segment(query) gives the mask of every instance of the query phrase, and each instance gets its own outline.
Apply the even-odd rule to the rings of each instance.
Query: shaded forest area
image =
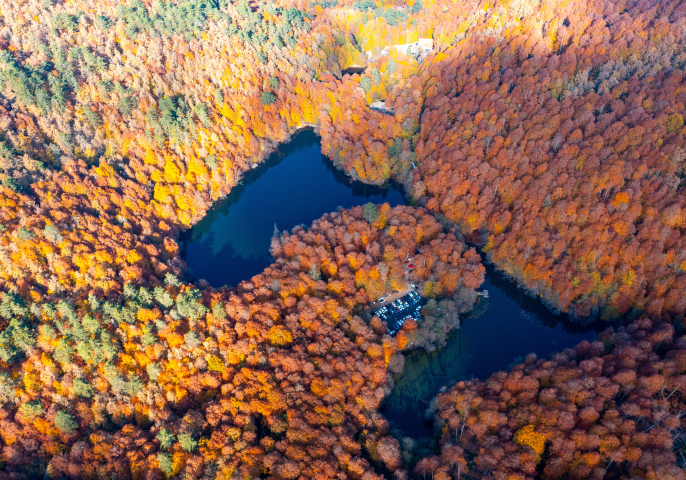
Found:
[[[684,2],[538,0],[355,2],[112,1],[0,0],[0,423],[2,477],[137,478],[218,478],[268,476],[276,478],[377,478],[381,476],[451,478],[683,478],[683,321],[686,299],[684,155]],[[380,320],[358,316],[369,299],[402,283],[403,255],[421,243],[428,270],[416,272],[427,295],[459,303],[483,281],[483,268],[476,253],[463,247],[462,236],[479,245],[493,263],[546,304],[581,321],[635,322],[547,360],[533,359],[484,381],[461,382],[437,398],[441,450],[413,465],[377,410],[391,387],[388,369],[401,370],[403,342],[422,333],[410,323],[395,339],[387,336]],[[322,151],[352,177],[373,184],[398,181],[419,208],[355,209],[325,216],[307,229],[274,238],[275,265],[234,290],[199,289],[182,281],[186,269],[176,239],[272,150],[301,127],[313,127],[322,136]],[[409,43],[431,37],[435,49],[424,59],[383,47]],[[368,108],[375,100],[394,110],[390,115]]]

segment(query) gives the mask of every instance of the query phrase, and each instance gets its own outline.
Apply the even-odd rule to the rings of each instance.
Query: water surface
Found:
[[[260,167],[248,173],[241,185],[235,187],[227,198],[219,202],[202,221],[184,234],[186,262],[195,279],[205,278],[212,286],[235,285],[263,271],[272,262],[269,247],[275,224],[280,229],[290,229],[299,224],[309,225],[325,213],[370,202],[379,203],[388,202],[392,207],[405,202],[400,191],[375,187],[352,181],[321,155],[318,138],[310,131],[298,135]],[[592,325],[583,327],[569,321],[566,317],[552,314],[537,300],[526,295],[488,265],[483,288],[489,291],[489,299],[482,299],[471,316],[463,320],[460,330],[452,334],[445,348],[430,353],[417,352],[406,355],[405,372],[396,378],[394,390],[386,400],[383,411],[394,427],[406,436],[423,437],[431,435],[431,424],[423,422],[424,413],[430,402],[442,386],[450,386],[459,380],[473,377],[484,379],[496,371],[505,369],[517,358],[533,352],[541,357],[574,345],[583,339],[594,340],[597,336]]]
[[[489,291],[489,299],[481,298],[472,314],[462,319],[461,328],[450,335],[447,347],[433,352],[417,351],[406,355],[405,369],[402,374],[395,377],[395,385],[382,410],[386,417],[408,437],[424,437],[432,435],[431,422],[423,422],[423,415],[431,401],[443,386],[450,387],[458,381],[473,378],[486,379],[494,372],[506,369],[530,353],[534,353],[540,358],[575,345],[585,339],[591,341],[597,338],[596,330],[605,326],[595,324],[583,326],[570,322],[566,316],[554,315],[539,301],[527,295],[499,273],[490,265],[486,265],[485,281],[481,288]]]

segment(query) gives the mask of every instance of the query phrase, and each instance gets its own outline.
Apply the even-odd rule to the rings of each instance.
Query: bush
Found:
[[[56,413],[55,419],[55,424],[58,429],[64,433],[69,434],[73,434],[77,430],[79,426],[74,417],[64,411],[61,410]]]

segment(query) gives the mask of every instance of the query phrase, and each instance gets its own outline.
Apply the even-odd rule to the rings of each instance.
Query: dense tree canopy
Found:
[[[405,286],[405,256],[421,247],[427,265],[413,281],[436,284],[434,296],[451,295],[456,285],[470,298],[484,278],[479,258],[422,209],[370,205],[323,216],[308,230],[298,228],[273,237],[272,252],[277,261],[263,273],[233,288],[196,290],[169,273],[145,287],[126,282],[118,300],[102,300],[92,294],[81,300],[27,302],[18,295],[3,294],[0,315],[10,323],[0,336],[0,354],[3,370],[0,380],[2,456],[8,471],[34,476],[46,469],[54,474],[87,478],[136,477],[141,472],[182,473],[195,477],[213,472],[227,479],[234,473],[246,478],[266,472],[278,478],[331,478],[341,471],[358,478],[377,478],[371,464],[394,471],[403,466],[386,422],[377,410],[393,384],[386,366],[408,344],[390,336],[377,316],[365,322],[363,308],[371,297]],[[373,223],[366,220],[371,209],[375,212]]]

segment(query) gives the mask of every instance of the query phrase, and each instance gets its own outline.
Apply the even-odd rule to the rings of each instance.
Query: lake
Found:
[[[274,229],[289,230],[300,224],[309,225],[325,213],[368,203],[388,203],[393,206],[405,203],[402,191],[391,188],[385,189],[352,181],[321,154],[318,138],[311,130],[300,133],[256,169],[251,170],[226,198],[218,202],[198,224],[182,234],[183,249],[190,273],[196,280],[205,279],[214,287],[237,284],[263,271],[271,262],[269,248]],[[597,337],[595,325],[580,326],[569,321],[567,317],[553,314],[544,307],[541,302],[526,295],[491,266],[487,266],[486,278],[482,289],[489,290],[489,298],[481,301],[469,317],[463,319],[460,330],[453,333],[447,347],[433,352],[413,352],[407,355],[404,373],[395,379],[395,387],[382,410],[392,424],[406,436],[423,437],[431,435],[431,424],[423,421],[423,413],[440,388],[472,376],[483,379],[496,371],[507,368],[515,358],[534,352],[541,357],[574,345],[585,339],[592,341]]]
[[[185,258],[192,276],[196,279],[206,279],[212,286],[235,285],[259,273],[271,264],[272,260],[269,249],[275,226],[281,230],[289,230],[300,224],[309,225],[324,214],[334,211],[339,207],[348,208],[369,203],[388,203],[392,206],[404,204],[404,197],[400,190],[380,188],[353,181],[322,156],[318,140],[313,131],[305,130],[256,168],[248,172],[241,183],[235,187],[227,197],[219,201],[198,224],[180,236],[185,245]]]

